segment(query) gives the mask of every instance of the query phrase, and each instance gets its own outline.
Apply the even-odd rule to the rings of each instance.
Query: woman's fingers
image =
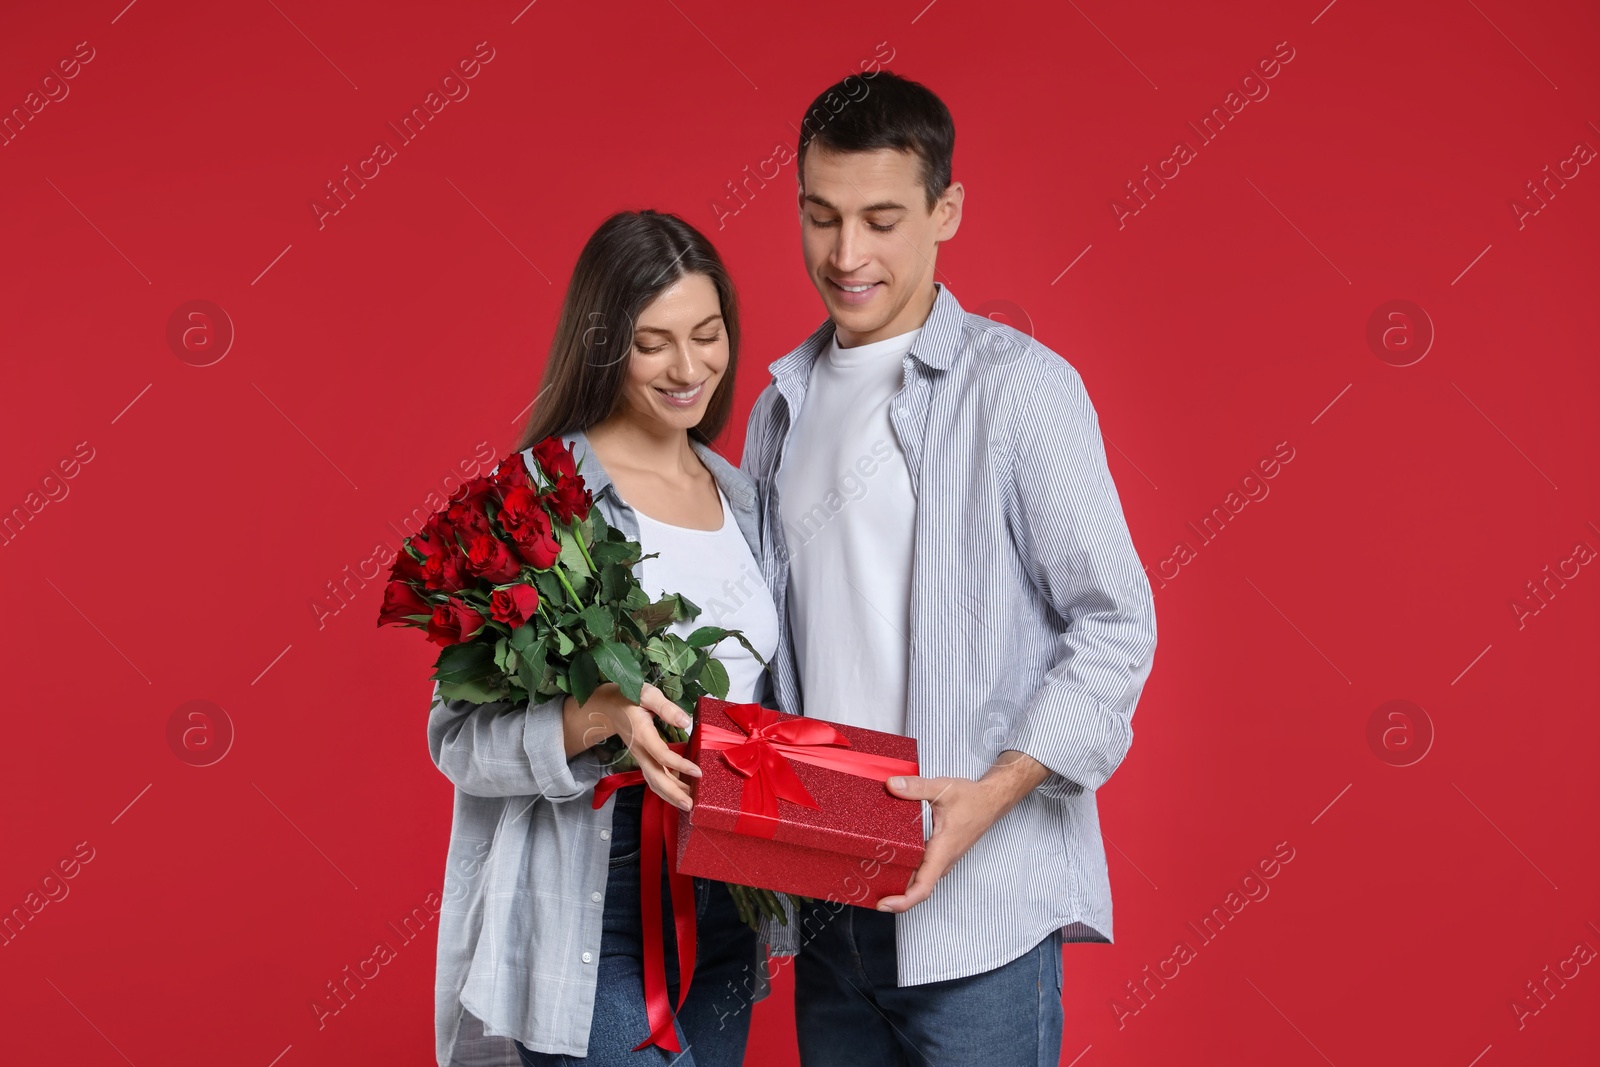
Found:
[[[640,740],[641,744],[656,762],[669,769],[695,777],[701,776],[701,769],[690,760],[671,750],[658,733],[648,711],[641,707],[636,706],[629,711],[632,736]]]
[[[691,728],[692,722],[690,716],[668,698],[654,685],[647,683],[642,686],[640,705],[670,724],[686,729]]]
[[[671,751],[651,726],[634,730],[635,744],[630,746],[649,786],[666,800],[683,810],[689,810],[692,802],[687,789],[677,775],[683,773],[699,776],[701,772],[692,762]]]
[[[693,777],[700,777],[703,773],[695,763],[670,748],[665,740],[656,734],[652,725],[640,727],[636,724],[635,737],[641,739],[642,744],[650,758],[667,770]]]

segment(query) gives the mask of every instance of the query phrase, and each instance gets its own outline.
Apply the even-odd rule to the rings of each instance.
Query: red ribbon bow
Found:
[[[674,862],[668,862],[668,877],[678,948],[679,993],[676,1008],[670,1004],[666,986],[659,871],[669,842],[676,846],[680,810],[664,801],[653,789],[645,788],[641,807],[640,898],[643,940],[643,976],[649,1035],[633,1049],[637,1051],[653,1043],[676,1054],[682,1052],[673,1023],[686,1000],[695,965],[696,943],[694,887],[692,877],[678,873]],[[617,788],[645,782],[641,769],[607,775],[597,782],[591,807],[599,809]],[[678,742],[667,747],[680,754],[687,744]]]
[[[831,725],[817,719],[781,717],[779,712],[754,703],[729,705],[722,710],[744,733],[734,732],[700,721],[701,749],[721,750],[732,769],[744,778],[735,832],[770,839],[777,833],[780,799],[814,808],[819,807],[790,764],[791,759],[862,777],[884,780],[894,775],[918,775],[917,762],[857,751],[838,751],[849,747],[850,741]]]

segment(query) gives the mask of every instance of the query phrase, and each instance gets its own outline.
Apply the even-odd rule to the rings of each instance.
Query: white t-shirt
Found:
[[[723,519],[722,527],[713,531],[670,525],[651,518],[635,508],[643,552],[660,554],[638,564],[641,585],[653,601],[668,593],[682,594],[702,610],[697,619],[676,621],[668,629],[684,639],[703,625],[739,630],[769,663],[779,639],[779,624],[774,601],[729,504],[718,487]],[[753,703],[764,669],[735,638],[728,637],[714,647],[712,654],[727,670],[730,682],[727,699],[737,703]]]
[[[840,350],[836,337],[813,366],[805,399],[778,473],[779,510],[789,557],[788,612],[806,716],[898,734],[905,733],[909,645],[909,611],[916,501],[905,458],[890,420],[889,402],[904,384],[903,359],[921,333],[921,328],[873,343]]]

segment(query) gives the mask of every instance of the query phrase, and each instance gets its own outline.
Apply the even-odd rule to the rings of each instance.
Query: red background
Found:
[[[424,745],[430,654],[416,634],[375,628],[379,583],[313,607],[483,442],[504,451],[534,391],[568,271],[586,235],[614,209],[675,211],[712,236],[740,284],[748,327],[730,459],[768,363],[802,340],[824,314],[800,267],[790,167],[717,228],[725,184],[769,157],[819,90],[888,45],[891,69],[933,86],[955,114],[966,225],[939,257],[940,276],[969,309],[1008,300],[1086,379],[1136,546],[1154,574],[1181,539],[1196,552],[1155,585],[1160,641],[1129,758],[1100,796],[1116,903],[1116,945],[1067,947],[1063,1063],[1528,1064],[1595,1062],[1600,963],[1535,1002],[1524,985],[1600,939],[1594,651],[1600,583],[1592,562],[1519,616],[1512,603],[1581,544],[1600,549],[1595,462],[1598,168],[1591,162],[1520,225],[1511,202],[1582,142],[1600,148],[1596,8],[1579,2],[1110,4],[899,3],[801,6],[725,2],[417,4],[9,3],[0,18],[0,108],[16,108],[81,40],[95,56],[0,152],[7,239],[0,296],[7,343],[0,508],[24,507],[80,441],[94,456],[4,543],[8,695],[0,908],[17,907],[81,841],[94,857],[0,952],[8,1060],[97,1064],[431,1064],[434,936],[431,927],[319,1031],[310,1000],[442,883],[451,794]],[[470,87],[321,229],[308,204],[482,40],[495,50]],[[1295,56],[1199,155],[1120,228],[1111,201],[1285,40]],[[1420,305],[1437,335],[1424,359],[1400,368],[1366,341],[1369,317],[1391,299]],[[174,310],[197,298],[218,304],[237,332],[226,357],[206,367],[166,337]],[[176,709],[210,700],[236,734],[222,761],[194,767],[167,736]],[[1282,841],[1295,856],[1212,944],[1188,931]],[[788,971],[756,1012],[749,1063],[795,1063]],[[1190,530],[1283,441],[1295,456],[1210,544]],[[1182,938],[1198,955],[1141,1006],[1124,987]],[[1391,699],[1421,708],[1373,743],[1368,722]]]

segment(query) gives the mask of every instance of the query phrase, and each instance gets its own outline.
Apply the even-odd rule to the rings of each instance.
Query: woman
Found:
[[[639,867],[641,802],[647,786],[683,810],[691,806],[685,778],[700,771],[659,739],[654,719],[687,726],[688,716],[649,684],[636,706],[607,682],[580,708],[571,696],[530,706],[435,700],[428,727],[435,764],[457,787],[438,950],[436,1030],[439,1065],[674,1064],[678,1067],[732,1067],[742,1062],[752,1003],[767,993],[755,932],[741,923],[725,885],[696,878],[697,953],[690,993],[675,1023],[683,1055],[674,1058],[655,1045],[632,1051],[649,1033],[644,1002]],[[673,624],[683,636],[708,623],[742,631],[766,660],[776,648],[779,620],[756,563],[758,528],[754,485],[710,448],[731,410],[739,335],[736,293],[718,254],[699,232],[673,215],[645,211],[614,214],[587,242],[576,263],[537,399],[517,449],[556,434],[571,446],[603,518],[659,557],[641,561],[638,572],[647,593],[678,592],[703,609],[700,618]],[[597,811],[591,807],[594,783],[608,771],[593,746],[614,734],[629,744],[647,784],[621,788]],[[714,651],[730,677],[729,700],[753,703],[765,694],[763,667],[737,642],[727,639]],[[677,1003],[677,952],[669,932],[665,952],[670,1001]]]

